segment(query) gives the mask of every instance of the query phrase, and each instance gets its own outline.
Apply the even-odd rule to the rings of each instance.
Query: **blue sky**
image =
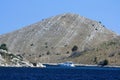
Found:
[[[21,28],[26,26],[37,22],[45,18],[50,18],[48,17],[54,16],[60,14],[67,13],[69,12],[78,14],[85,17],[89,18],[93,20],[100,21],[109,29],[119,34],[120,34],[120,0],[0,0],[0,34],[4,34]]]

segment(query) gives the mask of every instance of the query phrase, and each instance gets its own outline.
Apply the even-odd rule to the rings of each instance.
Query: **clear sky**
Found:
[[[93,20],[100,21],[109,29],[119,34],[120,34],[120,0],[0,0],[0,34],[2,34],[10,32],[21,28],[26,26],[37,22],[45,18],[49,18],[49,17],[64,13],[68,13],[69,12],[78,14],[85,17],[89,18]]]

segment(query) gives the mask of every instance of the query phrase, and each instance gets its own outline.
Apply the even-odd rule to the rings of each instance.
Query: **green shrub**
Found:
[[[115,45],[117,43],[115,42],[111,42],[107,45]]]
[[[104,60],[99,62],[98,65],[103,66],[108,65],[108,60],[106,59]]]
[[[2,49],[8,51],[7,45],[4,43],[0,45],[0,49]]]
[[[93,61],[96,65],[97,63],[97,57],[94,57]]]
[[[120,55],[120,52],[118,52],[118,55]]]
[[[71,52],[67,51],[66,54],[69,54]]]
[[[30,46],[34,46],[33,42],[31,45],[30,43]]]
[[[72,52],[79,50],[78,49],[78,48],[75,44],[72,49],[71,48]]]
[[[50,51],[46,51],[48,52],[45,54],[50,55]]]

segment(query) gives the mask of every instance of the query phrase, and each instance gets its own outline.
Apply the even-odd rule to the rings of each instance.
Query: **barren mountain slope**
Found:
[[[79,49],[79,51],[82,51],[87,48],[92,48],[92,47],[110,39],[116,36],[116,34],[109,30],[105,28],[105,26],[100,23],[102,22],[97,22],[75,14],[67,13],[68,14],[63,14],[43,20],[39,22],[28,26],[19,30],[6,34],[0,36],[0,43],[6,43],[8,47],[10,52],[21,54],[29,60],[33,61],[50,62],[55,62],[62,58],[63,58],[70,55],[71,54],[71,50],[74,45],[77,45]]]
[[[86,64],[97,64],[101,61],[106,59],[107,61],[108,59],[108,64],[111,65],[116,65],[120,66],[120,36],[118,36],[108,41],[104,42],[99,45],[98,45],[94,48],[79,52],[79,54],[71,56],[72,57],[67,58],[67,60],[72,60],[74,62]]]

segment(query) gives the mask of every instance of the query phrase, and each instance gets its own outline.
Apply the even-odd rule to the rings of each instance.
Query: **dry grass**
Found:
[[[88,64],[96,64],[96,62],[99,62],[102,60],[107,59],[109,61],[109,65],[120,65],[120,38],[118,37],[116,38],[111,40],[103,43],[95,47],[94,49],[90,50],[87,51],[83,53],[83,55],[78,56],[74,58],[70,58],[69,60],[72,60],[74,62]],[[96,61],[95,63],[94,60],[96,57]]]

